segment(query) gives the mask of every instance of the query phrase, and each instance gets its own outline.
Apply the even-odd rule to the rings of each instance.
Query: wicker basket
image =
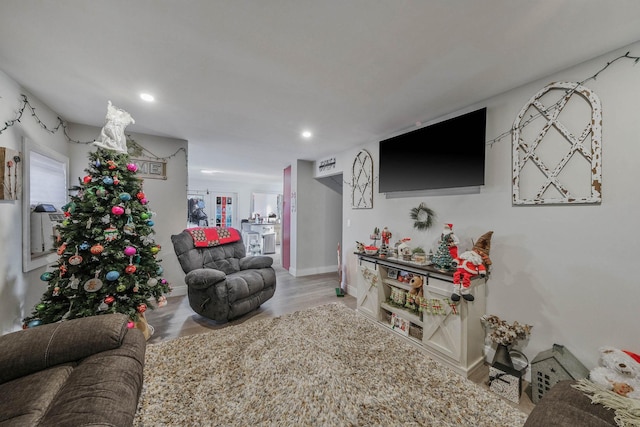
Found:
[[[416,339],[421,341],[423,337],[423,328],[419,326],[412,324],[411,323],[409,330],[409,336]]]

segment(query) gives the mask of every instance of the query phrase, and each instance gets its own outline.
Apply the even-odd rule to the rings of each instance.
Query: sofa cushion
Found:
[[[210,268],[218,269],[228,274],[241,270],[238,261],[246,256],[246,249],[242,240],[219,246],[204,248],[195,248],[193,239],[188,232],[184,231],[176,235],[172,235],[171,238],[176,255],[185,274],[195,269]]]
[[[259,292],[265,287],[265,283],[274,283],[275,279],[275,273],[273,269],[267,268],[263,269],[245,270],[227,276],[228,302],[230,305],[238,301],[244,299]]]
[[[31,426],[38,425],[53,401],[73,371],[73,366],[69,363],[44,370],[0,384],[0,426]]]
[[[114,313],[70,320],[36,327],[7,334],[0,337],[0,384],[56,365],[78,360],[98,352],[114,349],[120,346],[127,330],[128,316]]]
[[[126,336],[121,347],[91,355],[77,365],[58,394],[54,405],[48,411],[42,425],[53,426],[77,426],[100,425],[127,426],[132,425],[143,383],[143,373],[146,342],[140,330],[132,328]]]
[[[565,380],[557,383],[547,392],[528,416],[525,427],[558,427],[575,426],[604,427],[617,426],[614,419],[615,413],[599,404],[592,404],[590,398],[580,391],[571,386],[576,382],[572,380]]]

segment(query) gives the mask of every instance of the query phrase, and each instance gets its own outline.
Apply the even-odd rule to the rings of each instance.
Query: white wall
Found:
[[[486,148],[486,184],[479,195],[419,197],[388,200],[378,193],[375,182],[374,208],[370,210],[350,209],[349,191],[344,190],[343,244],[348,270],[349,293],[354,293],[357,280],[357,260],[354,254],[356,240],[365,242],[374,227],[388,226],[393,234],[392,241],[407,236],[413,238],[412,243],[431,246],[438,237],[444,222],[451,222],[464,250],[485,231],[494,230],[491,251],[493,267],[488,284],[487,312],[511,322],[516,321],[534,325],[529,341],[520,344],[529,360],[555,343],[564,345],[590,369],[597,364],[598,347],[608,345],[639,352],[637,317],[640,291],[635,275],[624,267],[636,265],[634,250],[640,230],[637,214],[640,207],[637,184],[640,180],[640,121],[638,117],[640,110],[640,75],[632,60],[612,65],[595,80],[584,84],[600,97],[603,108],[603,201],[601,205],[550,206],[511,206],[511,141],[510,136]],[[527,100],[552,81],[581,81],[594,74],[614,58],[630,50],[632,55],[640,55],[640,44],[635,44],[488,100],[482,104],[487,106],[487,141],[510,129],[516,116]],[[427,232],[415,231],[408,216],[410,209],[423,201],[438,214],[437,226]],[[364,145],[374,158],[374,173],[377,177],[378,140]],[[359,150],[340,153],[352,160]],[[351,170],[345,170],[345,181],[351,178]]]
[[[22,195],[17,201],[0,201],[0,334],[21,328],[22,318],[31,312],[33,306],[40,298],[45,288],[38,277],[45,271],[45,267],[35,269],[26,274],[22,272]],[[52,134],[41,127],[27,106],[20,122],[5,130],[0,136],[0,146],[23,152],[22,139],[26,138],[68,157],[70,148],[62,130]],[[55,128],[58,123],[57,114],[21,87],[0,70],[0,127],[4,127],[5,122],[17,118],[16,112],[23,104],[21,94],[25,94],[36,112],[38,118],[50,129]]]
[[[292,190],[297,193],[296,211],[292,213],[291,246],[291,267],[289,271],[296,276],[303,276],[331,272],[336,272],[337,281],[337,246],[341,239],[342,196],[338,193],[316,180],[313,173],[314,163],[298,159],[296,166],[292,172]]]

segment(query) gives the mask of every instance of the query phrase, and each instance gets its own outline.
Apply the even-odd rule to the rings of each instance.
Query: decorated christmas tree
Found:
[[[142,189],[142,181],[136,176],[137,166],[130,160],[126,150],[126,142],[120,142],[120,147],[101,148],[108,146],[96,140],[97,150],[89,154],[89,168],[85,169],[87,174],[69,203],[62,208],[66,219],[56,228],[59,234],[55,244],[59,258],[53,269],[42,274],[40,278],[49,284],[40,301],[35,307],[31,315],[23,319],[26,327],[34,327],[40,324],[110,313],[125,313],[136,325],[145,324],[143,312],[155,305],[161,306],[166,303],[165,294],[170,291],[169,283],[162,277],[163,270],[157,257],[161,248],[153,240],[154,213],[148,209],[148,201]],[[123,126],[119,132],[124,141]],[[102,141],[106,139],[103,128]]]
[[[436,267],[442,270],[449,270],[447,271],[455,270],[453,263],[453,259],[450,253],[450,246],[449,241],[445,238],[440,240],[437,250],[432,258],[432,264]]]

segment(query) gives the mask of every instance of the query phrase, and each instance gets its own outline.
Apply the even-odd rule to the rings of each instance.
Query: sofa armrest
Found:
[[[120,347],[128,328],[129,317],[120,313],[112,313],[48,324],[7,334],[0,337],[0,384],[60,364],[74,362],[96,353],[114,349]]]
[[[257,269],[271,267],[273,263],[273,258],[266,256],[257,255],[255,256],[248,256],[240,259],[239,262],[240,270]]]
[[[186,274],[185,278],[185,282],[187,286],[192,287],[196,289],[205,289],[218,283],[226,279],[226,274],[222,271],[210,268],[202,268],[193,270]]]

